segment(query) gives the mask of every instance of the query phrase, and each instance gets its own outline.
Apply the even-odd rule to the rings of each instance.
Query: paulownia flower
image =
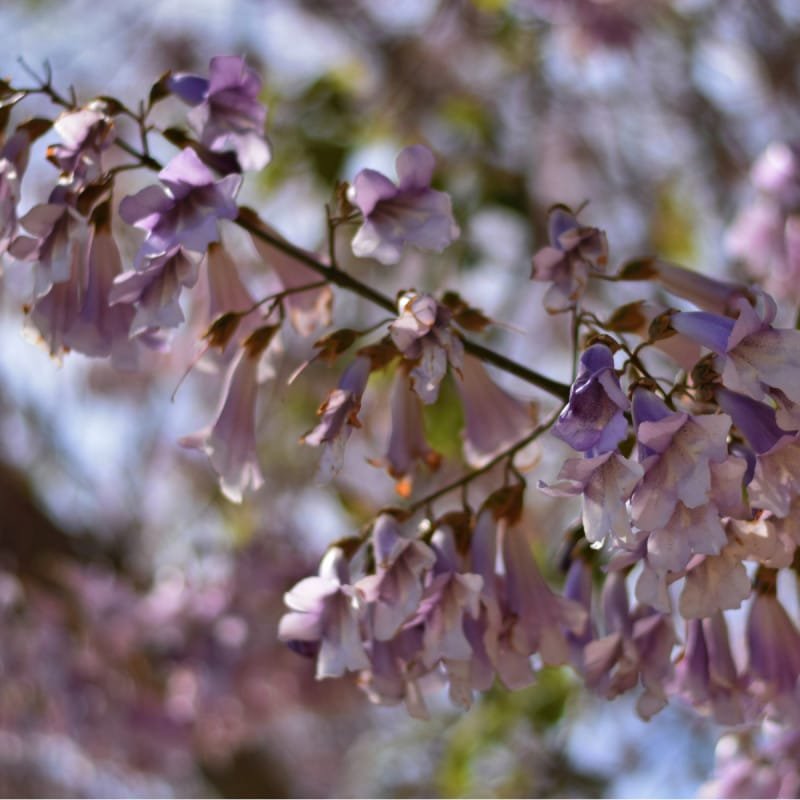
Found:
[[[450,197],[445,193],[430,188],[434,167],[434,156],[426,146],[414,145],[403,150],[397,157],[396,166],[399,181],[396,185],[388,178],[375,170],[365,169],[358,173],[348,193],[348,200],[362,211],[364,220],[352,242],[353,253],[359,257],[374,258],[384,264],[393,264],[400,260],[404,246],[408,244],[427,250],[441,252],[459,236],[460,231],[453,217]]]
[[[189,124],[200,138],[201,143],[216,152],[234,151],[242,170],[260,170],[269,163],[271,156],[269,144],[264,134],[267,111],[258,98],[261,88],[261,79],[256,71],[246,66],[244,58],[236,56],[216,56],[210,60],[209,78],[182,73],[171,76],[168,83],[170,90],[193,108],[188,115]]]

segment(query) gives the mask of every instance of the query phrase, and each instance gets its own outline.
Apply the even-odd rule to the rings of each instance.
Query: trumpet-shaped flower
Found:
[[[384,264],[394,264],[400,260],[404,246],[408,244],[427,250],[441,252],[459,236],[460,231],[453,217],[450,197],[445,193],[430,188],[434,167],[434,156],[426,146],[416,145],[404,149],[397,157],[396,166],[399,181],[397,185],[381,173],[367,168],[358,173],[348,193],[348,198],[362,213],[364,220],[352,242],[353,253],[359,257],[376,259]]]

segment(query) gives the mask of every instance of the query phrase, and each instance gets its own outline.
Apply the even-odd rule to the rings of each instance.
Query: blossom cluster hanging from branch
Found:
[[[396,156],[397,181],[368,168],[333,189],[323,255],[292,245],[255,211],[236,203],[244,172],[266,169],[275,155],[264,133],[267,111],[260,101],[261,79],[240,57],[212,58],[208,75],[162,75],[136,110],[107,95],[83,104],[28,68],[32,85],[0,84],[0,120],[7,131],[0,152],[0,251],[31,265],[33,293],[25,310],[30,324],[55,358],[71,350],[110,361],[120,369],[142,369],[148,352],[169,349],[171,333],[185,322],[181,300],[203,278],[209,293],[201,351],[219,377],[219,409],[207,427],[181,441],[206,453],[226,497],[237,503],[262,484],[256,410],[261,385],[275,373],[284,325],[309,338],[332,324],[334,289],[354,294],[389,316],[366,330],[338,326],[315,341],[313,358],[293,367],[292,380],[315,358],[344,367],[301,441],[320,450],[319,476],[328,480],[339,471],[348,443],[362,424],[362,407],[373,373],[391,371],[391,428],[385,451],[373,460],[394,478],[399,500],[350,537],[331,543],[316,574],[288,590],[278,636],[315,663],[317,678],[338,678],[352,671],[373,702],[405,705],[415,717],[427,715],[422,677],[442,674],[454,703],[466,708],[498,678],[510,691],[534,683],[539,665],[571,665],[590,688],[610,698],[636,690],[638,714],[647,719],[678,698],[725,725],[755,724],[765,718],[790,726],[799,713],[800,634],[777,590],[779,573],[796,571],[800,493],[800,330],[777,326],[778,303],[763,287],[718,281],[652,256],[612,267],[606,234],[563,205],[550,209],[548,244],[532,254],[531,279],[547,283],[543,313],[571,320],[574,374],[569,386],[482,344],[479,337],[495,323],[455,292],[396,287],[396,300],[337,262],[337,239],[350,235],[353,256],[391,266],[410,248],[439,254],[461,235],[448,194],[432,188],[436,161],[429,147],[414,143]],[[524,504],[542,496],[581,499],[581,517],[564,533],[563,581],[551,586],[536,563],[524,522]],[[436,477],[443,458],[426,440],[422,409],[437,403],[446,375],[451,374],[464,413],[464,474],[446,483]],[[261,260],[273,270],[281,290],[257,298],[219,235],[223,226],[236,226],[249,235]],[[58,139],[45,153],[60,175],[46,201],[17,216],[31,146],[44,135]],[[759,186],[792,206],[800,179],[795,151],[783,146],[757,165]],[[549,480],[526,486],[532,447],[553,435],[576,451]],[[600,312],[584,301],[591,283],[636,282],[642,299]],[[522,379],[543,393],[548,413],[516,398],[492,379],[487,364]],[[187,129],[152,124],[152,109],[172,96],[190,107]],[[733,655],[726,613],[747,606],[744,659]],[[120,199],[119,178],[133,169],[156,172],[158,181]],[[27,98],[45,96],[59,111],[54,118],[17,119]],[[130,264],[124,264],[116,240],[124,226],[145,234]],[[740,219],[731,237],[744,252],[763,212]],[[164,165],[151,154],[152,137],[161,137],[178,150]],[[498,481],[473,507],[468,490],[490,472]],[[676,298],[674,307],[654,302],[656,287]],[[767,289],[781,289],[781,275],[767,272]],[[125,119],[139,140],[120,134]],[[786,215],[776,200],[769,212]]]

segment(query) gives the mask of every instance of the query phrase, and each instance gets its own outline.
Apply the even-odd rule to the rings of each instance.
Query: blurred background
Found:
[[[371,381],[362,430],[349,447],[345,469],[331,487],[314,483],[318,453],[297,444],[339,371],[317,363],[289,388],[284,380],[311,351],[310,340],[287,334],[277,378],[263,390],[259,427],[265,486],[238,507],[225,501],[204,458],[177,447],[177,439],[209,423],[220,381],[195,369],[173,396],[181,375],[197,353],[199,327],[191,321],[147,372],[120,375],[103,362],[69,354],[60,366],[26,336],[21,307],[27,298],[29,265],[6,260],[0,298],[0,790],[2,796],[588,796],[692,796],[711,772],[717,729],[676,705],[646,725],[637,720],[629,697],[609,703],[586,695],[568,670],[544,670],[535,687],[513,694],[497,688],[462,714],[431,685],[432,722],[411,721],[403,708],[374,708],[351,680],[315,683],[312,664],[276,641],[283,592],[315,568],[327,542],[351,533],[392,498],[392,480],[365,460],[382,456],[388,378]],[[422,141],[437,153],[437,184],[452,194],[463,238],[435,260],[411,252],[395,270],[357,264],[360,277],[385,291],[452,288],[504,325],[491,332],[487,343],[551,376],[569,379],[566,323],[541,311],[542,286],[528,282],[531,253],[546,242],[546,209],[555,202],[584,207],[582,219],[607,230],[613,262],[655,252],[708,274],[748,278],[747,265],[726,246],[734,220],[757,194],[748,177],[752,163],[772,141],[792,141],[800,116],[800,7],[792,0],[462,0],[161,0],[99,4],[91,0],[9,0],[0,6],[1,75],[20,85],[31,83],[18,57],[39,72],[47,59],[59,89],[74,87],[80,101],[111,94],[134,107],[165,70],[205,73],[214,54],[241,54],[263,77],[273,161],[261,174],[248,176],[240,198],[293,241],[315,250],[324,242],[324,206],[335,184],[367,165],[391,175],[398,149]],[[433,444],[457,475],[462,421],[454,389],[448,385],[425,421]],[[530,497],[543,563],[554,565],[561,535],[577,509]],[[45,135],[27,173],[23,208],[41,202],[58,176],[44,160]],[[270,285],[254,253],[232,227],[222,233],[253,287]],[[337,294],[334,315],[340,326],[378,322],[378,312]],[[613,289],[592,299],[602,309],[635,299],[637,286]],[[187,109],[171,99],[159,107],[160,122],[181,125]],[[565,450],[548,440],[541,464],[551,476]],[[56,113],[45,101],[31,100],[19,115]],[[548,406],[526,386],[509,382],[510,390]],[[137,242],[120,242],[129,257]]]

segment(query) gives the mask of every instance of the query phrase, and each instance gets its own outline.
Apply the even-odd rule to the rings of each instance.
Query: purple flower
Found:
[[[590,273],[594,271],[604,271],[608,258],[608,247],[605,233],[597,228],[581,225],[568,208],[558,206],[551,209],[548,220],[549,245],[541,249],[533,256],[531,280],[552,282],[544,297],[544,307],[550,313],[558,313],[573,307],[583,293]]]
[[[21,197],[21,179],[27,165],[30,145],[30,138],[24,131],[18,131],[5,142],[0,150],[0,255],[5,253],[16,232],[17,226],[17,210]]]
[[[557,665],[567,663],[569,659],[568,633],[580,635],[585,631],[588,620],[586,611],[580,604],[554,593],[546,584],[537,567],[529,544],[522,530],[518,528],[507,528],[504,533],[502,550],[506,573],[506,596],[508,611],[516,617],[510,634],[516,650],[527,654],[539,653],[545,665]]]
[[[87,281],[78,316],[68,333],[66,340],[72,349],[90,356],[101,357],[110,355],[114,366],[120,369],[135,369],[138,365],[140,343],[129,338],[129,334],[135,313],[133,307],[124,304],[110,305],[113,280],[121,272],[121,257],[110,227],[110,218],[104,217],[93,226],[88,245]]]
[[[612,451],[591,458],[569,459],[564,464],[554,484],[539,483],[539,488],[550,496],[582,496],[582,520],[586,538],[591,544],[600,545],[610,534],[615,544],[627,545],[632,542],[632,533],[627,504],[644,471],[641,465]]]
[[[578,374],[571,389],[568,403],[552,430],[553,434],[569,444],[574,449],[592,456],[614,450],[627,433],[628,425],[624,415],[630,404],[620,387],[619,379],[614,369],[613,354],[604,344],[595,344],[582,353]]]
[[[418,461],[424,461],[432,469],[438,468],[441,459],[438,453],[432,450],[425,437],[420,398],[411,390],[406,369],[399,368],[396,372],[392,386],[390,403],[391,419],[391,431],[387,451],[383,462],[386,466],[390,475],[397,479],[396,489],[400,495],[406,496],[410,494],[412,486],[411,476]]]
[[[334,547],[327,552],[320,565],[318,576],[305,578],[284,595],[284,601],[291,610],[282,617],[279,624],[279,637],[282,641],[319,644],[316,673],[317,680],[342,676],[345,672],[368,669],[370,665],[361,637],[359,626],[361,600],[357,591],[350,584],[347,562],[341,549]]]
[[[328,285],[302,291],[296,291],[286,297],[284,303],[287,309],[290,321],[300,335],[309,336],[318,328],[327,326],[331,319],[332,291]],[[283,289],[292,289],[320,282],[320,275],[298,259],[291,256],[253,234],[252,239],[255,248],[264,262],[274,270]],[[259,219],[258,224],[267,232],[279,238],[280,234],[265,223]]]
[[[685,652],[677,664],[675,676],[677,689],[691,700],[694,706],[711,712],[715,721],[723,725],[738,725],[745,721],[745,691],[744,682],[738,672],[731,653],[725,619],[721,612],[715,612],[711,618],[690,620],[688,624],[688,632]]]
[[[688,300],[700,308],[713,313],[724,314],[733,309],[736,299],[747,298],[749,294],[747,286],[718,280],[684,267],[657,259],[653,261],[652,268],[654,272],[653,279],[671,293]]]
[[[456,375],[455,385],[460,396],[465,417],[464,454],[467,461],[473,467],[483,466],[499,453],[519,441],[531,432],[534,426],[534,412],[532,408],[506,392],[494,383],[480,360],[471,356],[465,356],[460,374]]]
[[[242,180],[240,175],[229,175],[217,180],[192,149],[184,149],[168,163],[159,175],[162,185],[152,185],[131,196],[125,197],[120,204],[119,212],[124,221],[148,233],[136,257],[137,268],[148,259],[161,255],[180,245],[191,251],[204,252],[210,243],[218,240],[218,219],[236,219],[238,210],[234,199]]]
[[[771,326],[776,310],[773,299],[764,295],[765,309],[761,316],[749,303],[743,300],[738,301],[739,316],[736,320],[704,312],[680,312],[673,315],[672,324],[675,329],[719,354],[723,383],[730,389],[744,393],[758,400],[762,399],[770,387],[779,390],[794,403],[800,402],[800,331],[792,329],[776,329]]]
[[[446,376],[448,362],[458,371],[463,365],[463,342],[449,327],[451,312],[430,295],[407,292],[401,296],[398,302],[400,316],[388,326],[392,340],[405,359],[416,363],[410,373],[413,387],[424,403],[431,404],[437,400],[441,381]]]
[[[375,522],[372,535],[372,541],[376,564],[376,573],[360,580],[356,585],[370,605],[373,636],[377,641],[387,641],[395,635],[403,623],[410,618],[417,609],[423,592],[422,577],[434,565],[435,553],[421,541],[402,537],[396,518],[388,514],[381,514]]]
[[[374,258],[386,265],[399,262],[404,246],[408,244],[427,250],[441,252],[459,236],[460,231],[453,218],[451,200],[447,194],[430,188],[434,167],[434,156],[426,146],[416,145],[404,149],[397,157],[396,166],[399,181],[396,186],[386,176],[367,168],[358,173],[348,193],[348,199],[362,211],[364,220],[352,242],[353,253],[358,257]]]
[[[59,203],[50,203],[34,206],[20,221],[20,225],[34,236],[18,236],[11,244],[8,249],[9,254],[20,260],[34,262],[34,293],[37,298],[45,295],[53,285],[70,279],[73,249],[71,241],[80,225],[76,214],[66,205]]]
[[[361,427],[357,416],[361,405],[361,399],[366,387],[371,369],[370,359],[360,355],[344,370],[337,387],[328,396],[319,409],[320,421],[316,427],[302,437],[301,441],[311,446],[325,445],[319,471],[322,480],[329,480],[338,472],[342,465],[346,445],[353,428]]]
[[[732,547],[726,547],[717,556],[705,556],[689,569],[678,603],[680,615],[686,619],[696,619],[708,617],[719,611],[739,608],[741,604],[751,594],[751,583],[741,559]]]
[[[264,366],[264,357],[269,357],[269,346],[274,340],[276,326],[265,326],[255,331],[245,342],[238,355],[230,364],[223,386],[220,403],[215,422],[209,427],[195,434],[183,438],[181,442],[184,446],[197,448],[205,451],[219,476],[221,489],[224,495],[233,502],[241,502],[243,492],[248,489],[256,490],[264,483],[258,459],[255,424],[257,395],[259,383],[272,373]]]
[[[198,265],[189,253],[178,245],[161,254],[148,258],[142,267],[122,273],[115,278],[109,301],[112,305],[121,303],[136,306],[136,312],[131,324],[130,335],[134,336],[148,330],[177,327],[185,320],[179,303],[181,289],[194,287],[198,276]]]
[[[253,69],[247,67],[243,58],[236,56],[216,56],[210,60],[209,80],[182,72],[170,77],[168,84],[171,91],[194,108],[188,113],[188,121],[203,145],[216,152],[234,151],[242,170],[260,170],[269,163],[271,156],[269,144],[264,135],[267,110],[258,99],[261,88],[261,79]]]
[[[679,502],[690,510],[708,503],[712,486],[710,462],[723,462],[728,458],[727,439],[731,418],[723,414],[694,416],[680,412],[668,412],[661,419],[650,421],[642,416],[649,398],[657,399],[644,390],[638,390],[634,395],[634,418],[637,422],[637,438],[640,449],[640,458],[645,474],[632,496],[631,509],[633,520],[643,530],[652,531],[667,526]]]
[[[96,180],[102,174],[101,153],[111,145],[113,138],[113,121],[97,108],[86,108],[71,112],[67,112],[58,117],[53,126],[55,130],[62,138],[63,144],[49,146],[47,155],[61,170],[75,188],[84,186]]]
[[[752,683],[751,688],[763,702],[772,704],[777,713],[796,724],[800,717],[800,696],[798,692],[798,680],[800,676],[800,634],[775,594],[773,585],[769,590],[756,592],[747,622],[747,642],[749,655],[748,670]]]

